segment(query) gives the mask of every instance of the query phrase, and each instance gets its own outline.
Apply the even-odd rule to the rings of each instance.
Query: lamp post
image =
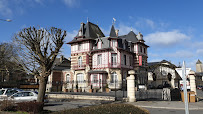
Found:
[[[1,21],[5,21],[10,22],[13,20],[9,19],[0,19]]]

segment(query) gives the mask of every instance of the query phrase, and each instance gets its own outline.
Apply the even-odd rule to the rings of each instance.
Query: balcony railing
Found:
[[[73,68],[71,69],[76,70],[82,70],[86,68],[86,65],[75,65],[71,67]]]

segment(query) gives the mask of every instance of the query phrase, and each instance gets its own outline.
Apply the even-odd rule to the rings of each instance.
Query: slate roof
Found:
[[[85,23],[87,24],[81,23],[81,25],[78,33],[74,39],[67,44],[70,44],[74,42],[79,41],[82,39],[94,39],[100,37],[105,37],[105,36],[101,30],[97,25],[90,22]],[[80,30],[82,34],[80,36],[79,34]]]
[[[113,37],[117,37],[116,34],[115,29],[113,24],[111,28],[110,35],[108,36]]]
[[[198,59],[199,60],[195,63],[198,64],[202,64],[202,62]]]
[[[71,61],[65,58],[64,57],[61,61],[61,58],[57,58],[55,61],[53,68],[53,70],[62,71],[63,70],[70,69],[70,67]]]
[[[150,66],[158,65],[164,63],[169,63],[169,67],[170,66],[174,68],[178,67],[177,66],[168,61],[164,60],[163,60],[159,62],[149,62],[148,64],[149,68],[154,68]]]
[[[138,36],[132,31],[131,31],[125,36],[127,37],[125,37],[127,41],[130,41],[134,43],[138,42],[138,40],[136,36]]]

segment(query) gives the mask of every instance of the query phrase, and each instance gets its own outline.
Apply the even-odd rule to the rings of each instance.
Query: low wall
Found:
[[[80,95],[75,95],[61,94],[48,94],[48,98],[52,98],[63,99],[78,99],[93,100],[104,100],[111,101],[115,101],[115,97],[105,96],[94,96]]]

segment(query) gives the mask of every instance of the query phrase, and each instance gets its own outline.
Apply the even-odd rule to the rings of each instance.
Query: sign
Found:
[[[183,79],[182,72],[182,68],[177,68],[175,69],[182,79]],[[186,76],[188,76],[189,71],[190,73],[191,68],[186,68]]]
[[[142,66],[142,56],[139,56],[139,66]]]

